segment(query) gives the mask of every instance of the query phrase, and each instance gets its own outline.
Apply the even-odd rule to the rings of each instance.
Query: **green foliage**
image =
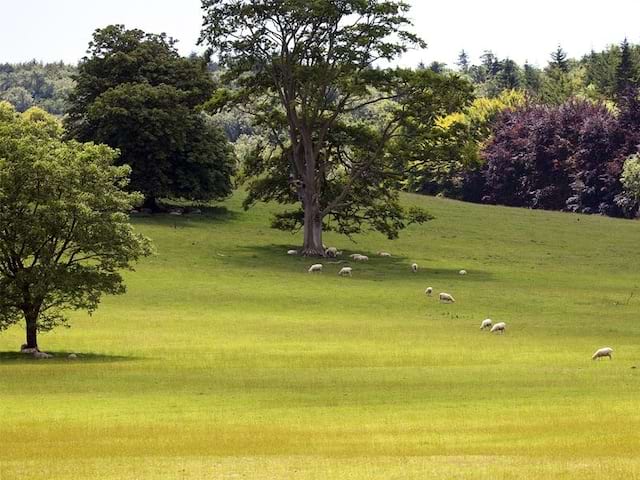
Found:
[[[621,177],[621,181],[624,187],[626,195],[636,202],[640,202],[640,154],[636,154],[631,156],[625,161]]]
[[[12,104],[19,112],[23,112],[32,106],[37,106],[55,115],[63,115],[67,108],[67,98],[74,85],[72,77],[76,70],[74,66],[58,63],[44,64],[34,61],[28,63],[12,64],[0,64],[0,100],[5,100]]]
[[[620,47],[620,62],[618,65],[616,72],[616,95],[619,97],[627,94],[632,89],[637,88],[640,83],[639,72],[639,67],[637,58],[634,58],[633,52],[629,43],[626,38],[625,38]]]
[[[503,92],[496,98],[476,98],[466,109],[463,102],[460,111],[438,118],[430,129],[426,130],[421,141],[403,146],[404,155],[410,155],[408,183],[409,189],[434,194],[439,192],[452,197],[472,199],[477,192],[467,191],[470,186],[466,184],[467,178],[480,170],[483,162],[480,153],[483,145],[490,138],[493,122],[502,111],[517,109],[526,103],[525,95],[519,91],[512,90]]]
[[[401,99],[421,92],[426,77],[398,71],[374,69],[374,62],[393,60],[413,45],[425,44],[407,29],[411,22],[406,16],[409,6],[403,2],[350,0],[345,2],[288,0],[234,1],[204,0],[205,20],[201,40],[220,56],[220,64],[226,69],[222,81],[238,88],[217,93],[207,105],[211,112],[240,105],[252,114],[256,128],[267,136],[245,163],[244,177],[250,178],[247,206],[259,201],[275,200],[282,203],[300,205],[301,210],[278,215],[276,227],[291,229],[305,227],[305,254],[322,255],[322,226],[350,235],[369,227],[394,238],[405,224],[406,217],[397,200],[397,187],[401,178],[396,160],[388,155],[387,146],[399,129],[404,107],[410,104]],[[391,99],[398,100],[396,111],[374,122],[366,122],[357,118],[367,107]]]
[[[70,136],[81,141],[93,141],[107,144],[121,151],[119,162],[132,166],[132,188],[144,193],[148,206],[154,207],[156,199],[163,197],[177,197],[192,200],[207,200],[224,198],[231,192],[231,179],[235,166],[231,147],[217,126],[195,108],[209,98],[214,86],[205,60],[197,57],[188,59],[180,57],[175,49],[173,40],[163,35],[146,34],[140,30],[127,30],[122,26],[116,25],[97,30],[86,57],[80,65],[76,79],[77,87],[71,97],[71,106],[66,122]]]
[[[67,321],[62,311],[67,309],[95,311],[103,294],[123,294],[125,289],[119,270],[131,268],[131,263],[150,252],[148,239],[134,233],[128,221],[128,212],[141,197],[137,194],[124,192],[130,171],[128,166],[112,166],[118,153],[106,146],[63,141],[61,125],[52,117],[40,109],[31,109],[20,116],[6,103],[0,103],[0,329],[4,329],[24,318],[27,324],[27,345],[35,348],[35,330],[46,331]]]

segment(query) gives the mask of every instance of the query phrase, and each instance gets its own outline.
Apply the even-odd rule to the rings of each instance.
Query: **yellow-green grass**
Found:
[[[159,252],[127,276],[128,294],[106,300],[93,318],[81,313],[72,315],[72,328],[41,335],[41,347],[56,354],[56,360],[25,360],[12,353],[23,341],[20,327],[0,334],[0,376],[0,480],[29,478],[71,479],[254,479],[481,479],[640,478],[640,367],[640,324],[640,224],[633,221],[474,205],[407,195],[404,202],[425,206],[437,219],[422,226],[412,226],[394,243],[375,233],[357,237],[358,244],[328,233],[325,243],[371,256],[370,263],[354,265],[354,278],[338,278],[339,265],[326,260],[324,273],[312,276],[305,271],[315,260],[286,256],[286,250],[300,244],[300,236],[270,230],[269,217],[278,207],[264,206],[243,213],[240,194],[203,217],[155,217],[134,220],[138,229],[153,239]],[[485,317],[508,323],[506,335],[493,335],[478,329]],[[592,352],[603,345],[615,348],[614,360],[591,361]],[[454,294],[458,303],[443,306],[436,297],[442,291]],[[62,352],[79,352],[79,360],[67,360]],[[392,252],[391,259],[375,257],[380,249]],[[409,270],[415,260],[422,267],[416,275]],[[434,287],[434,299],[424,295],[426,286]]]

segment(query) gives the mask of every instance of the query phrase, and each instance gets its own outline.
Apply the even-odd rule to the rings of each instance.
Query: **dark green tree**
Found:
[[[559,44],[557,48],[551,55],[550,67],[559,69],[562,73],[569,73],[570,65],[567,54]]]
[[[456,64],[460,72],[467,74],[471,65],[470,62],[469,57],[466,51],[464,49],[459,53],[458,58]]]
[[[619,97],[625,95],[629,90],[638,86],[638,76],[637,67],[631,48],[626,37],[620,46],[620,61],[616,70],[616,96]]]
[[[491,78],[496,76],[499,74],[501,67],[500,62],[498,58],[492,51],[489,50],[484,52],[481,56],[482,66],[486,69],[487,75]]]
[[[526,91],[533,97],[537,97],[540,91],[541,85],[541,73],[539,69],[532,65],[527,62],[525,62],[523,69],[523,85]]]
[[[435,73],[444,73],[446,69],[447,64],[443,62],[434,61],[429,64],[428,69]]]
[[[81,141],[104,143],[121,151],[119,162],[132,166],[132,188],[144,193],[146,207],[157,209],[157,199],[164,197],[177,197],[193,200],[208,200],[222,198],[230,194],[234,160],[231,148],[227,141],[197,108],[209,98],[215,88],[204,57],[182,58],[175,49],[175,41],[165,35],[148,34],[140,30],[127,30],[123,25],[112,25],[95,32],[86,57],[81,61],[76,78],[77,85],[70,99],[71,106],[66,119],[66,126],[70,136]]]
[[[500,70],[498,76],[498,81],[501,91],[506,90],[519,89],[522,85],[522,71],[516,62],[508,58],[507,58],[500,62]]]
[[[205,16],[201,40],[219,55],[220,63],[226,69],[225,80],[239,86],[235,91],[220,91],[210,102],[211,109],[240,104],[252,112],[257,126],[271,133],[268,144],[261,145],[246,162],[245,173],[250,179],[247,206],[257,201],[275,200],[287,204],[297,204],[301,208],[278,215],[273,225],[286,229],[304,228],[304,255],[323,255],[322,232],[328,228],[350,235],[369,227],[394,238],[408,221],[427,219],[423,214],[408,215],[400,206],[397,192],[402,176],[402,167],[386,148],[402,130],[401,121],[410,96],[430,111],[434,110],[433,80],[440,77],[427,70],[412,72],[395,71],[373,68],[378,61],[392,61],[412,46],[424,46],[423,42],[409,31],[408,6],[405,2],[369,0],[320,1],[284,0],[202,0]],[[359,120],[365,110],[380,108],[377,122]]]

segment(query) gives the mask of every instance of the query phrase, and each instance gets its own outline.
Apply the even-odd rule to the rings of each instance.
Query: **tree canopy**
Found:
[[[107,146],[63,140],[61,125],[41,109],[33,108],[20,115],[7,102],[0,102],[0,331],[24,319],[26,324],[26,346],[37,349],[37,331],[46,331],[66,322],[65,309],[95,311],[103,294],[122,294],[126,290],[119,270],[132,268],[132,263],[150,252],[150,241],[133,231],[128,219],[128,212],[140,198],[139,194],[126,192],[130,167],[112,165],[118,153]]]
[[[322,255],[322,230],[330,228],[349,235],[368,227],[394,238],[409,220],[424,221],[428,216],[415,212],[408,214],[399,206],[397,188],[402,178],[402,168],[387,148],[402,129],[402,120],[408,117],[409,96],[428,108],[427,117],[442,104],[432,105],[434,72],[407,72],[376,68],[377,63],[392,60],[412,46],[423,46],[423,42],[408,30],[410,22],[406,15],[409,7],[405,2],[347,0],[342,2],[289,0],[283,1],[203,0],[205,19],[201,38],[219,57],[220,65],[227,70],[222,79],[236,89],[219,91],[208,106],[214,111],[228,105],[241,105],[252,114],[255,123],[268,133],[267,141],[254,148],[245,172],[250,179],[248,205],[256,201],[276,200],[283,203],[300,205],[300,209],[286,212],[276,219],[275,225],[285,229],[304,228],[303,254]],[[372,121],[366,121],[366,112],[378,107],[380,114]]]
[[[231,192],[231,178],[236,164],[232,150],[222,132],[196,108],[210,97],[214,87],[205,58],[182,58],[175,49],[175,41],[165,35],[148,34],[140,30],[128,30],[120,25],[113,25],[96,31],[85,58],[80,64],[76,78],[77,85],[71,96],[66,125],[70,136],[80,141],[95,141],[119,149],[121,153],[118,162],[132,166],[131,187],[145,194],[147,207],[156,208],[157,199],[163,197],[178,197],[193,200],[207,200],[223,198]]]

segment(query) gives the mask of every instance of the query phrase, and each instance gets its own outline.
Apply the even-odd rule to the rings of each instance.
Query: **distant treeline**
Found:
[[[462,50],[454,67],[441,62],[434,62],[429,65],[421,64],[421,68],[428,68],[437,72],[447,73],[456,72],[463,75],[476,86],[476,95],[482,97],[496,97],[506,90],[521,90],[527,92],[529,97],[539,103],[551,105],[559,105],[568,99],[576,96],[598,100],[614,100],[630,83],[638,85],[640,72],[640,45],[630,44],[626,39],[619,45],[612,45],[599,52],[593,51],[579,59],[571,59],[561,46],[551,53],[548,64],[542,68],[526,62],[522,65],[507,57],[501,58],[489,50],[481,55],[479,64],[471,63],[468,53]]]
[[[429,69],[443,77],[458,76],[466,86],[463,90],[474,92],[459,111],[438,119],[418,147],[403,153],[408,164],[403,187],[409,191],[442,195],[469,201],[622,216],[636,216],[638,209],[638,197],[626,187],[623,174],[627,160],[632,158],[626,169],[632,169],[640,161],[637,156],[640,135],[640,45],[630,44],[626,39],[618,45],[612,45],[599,52],[593,51],[579,59],[571,59],[560,46],[551,54],[547,66],[540,67],[525,63],[521,65],[509,58],[501,58],[490,51],[485,51],[479,63],[472,63],[466,50],[461,52],[454,67],[438,62],[418,65],[418,69]],[[36,105],[55,115],[64,115],[69,107],[69,96],[74,90],[78,67],[59,63],[45,64],[34,61],[20,64],[0,64],[0,99],[12,103],[19,112]],[[245,153],[253,151],[259,142],[268,140],[269,133],[256,128],[252,118],[244,109],[236,108],[216,113],[214,120],[234,144],[241,164]],[[354,118],[372,122],[384,115],[384,110],[368,109],[353,113]],[[220,87],[221,72],[217,64],[212,63],[207,70]]]
[[[36,61],[14,64],[5,63],[0,65],[0,100],[4,100],[14,105],[18,111],[22,112],[33,106],[38,106],[55,115],[63,115],[68,107],[67,99],[74,87],[74,82],[72,78],[76,71],[76,67],[61,62],[44,64]]]

